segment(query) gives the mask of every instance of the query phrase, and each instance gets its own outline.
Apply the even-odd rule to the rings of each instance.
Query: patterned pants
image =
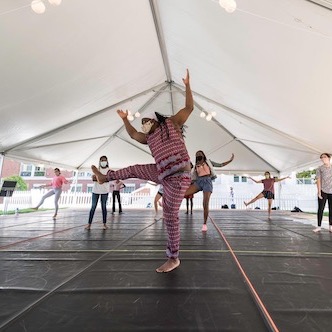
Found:
[[[179,254],[180,238],[179,211],[185,193],[191,182],[190,172],[178,173],[168,176],[161,181],[158,180],[158,172],[155,164],[146,164],[144,165],[135,165],[116,171],[110,171],[106,174],[109,181],[118,179],[123,180],[130,178],[137,178],[151,181],[162,184],[164,189],[163,198],[163,214],[168,236],[166,254],[168,258],[177,258]]]

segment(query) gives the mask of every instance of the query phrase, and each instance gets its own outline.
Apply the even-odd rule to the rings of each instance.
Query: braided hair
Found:
[[[166,116],[161,114],[157,112],[155,112],[156,116],[161,128],[161,135],[162,141],[164,141],[163,134],[163,130],[167,130],[166,131],[167,138],[169,138],[169,130],[167,125],[166,124],[166,119],[167,119],[171,116]],[[183,138],[185,137],[184,132],[185,134],[185,128],[187,128],[187,126],[183,125],[179,128],[181,133],[181,134]]]

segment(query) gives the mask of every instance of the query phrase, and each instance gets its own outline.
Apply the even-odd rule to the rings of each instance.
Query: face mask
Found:
[[[106,167],[107,165],[107,161],[101,161],[100,164],[101,167]]]
[[[141,128],[141,129],[144,134],[148,134],[150,131],[153,125],[152,121],[147,121],[149,122],[144,123]]]
[[[203,156],[197,156],[196,158],[196,162],[202,161],[203,160]]]

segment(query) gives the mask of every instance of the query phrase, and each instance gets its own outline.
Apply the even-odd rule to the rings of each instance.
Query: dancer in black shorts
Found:
[[[264,197],[268,200],[268,219],[271,220],[271,212],[272,202],[274,198],[274,184],[275,182],[279,182],[290,177],[286,177],[278,179],[279,178],[271,178],[270,172],[266,171],[264,175],[265,175],[265,179],[260,180],[258,181],[250,177],[247,177],[256,183],[263,183],[264,187],[263,191],[254,198],[248,202],[244,202],[245,206],[247,206]]]

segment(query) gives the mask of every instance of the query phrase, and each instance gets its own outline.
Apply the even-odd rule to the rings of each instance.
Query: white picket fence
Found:
[[[29,208],[37,205],[43,195],[48,191],[46,190],[33,189],[30,191],[15,191],[12,197],[5,198],[3,203],[0,206],[0,210],[5,211],[17,210]],[[291,210],[296,206],[302,210],[308,212],[313,212],[317,211],[317,200],[315,196],[310,197],[298,195],[295,197],[286,197],[274,200],[273,206],[281,210]],[[62,193],[59,203],[61,208],[67,207],[76,208],[87,208],[91,207],[91,201],[92,197],[91,193],[84,193],[80,192],[74,193],[68,191]],[[136,209],[153,208],[154,196],[149,195],[126,193],[121,193],[121,200],[123,209]],[[235,197],[233,200],[227,194],[213,193],[210,200],[210,209],[221,209],[221,206],[226,204],[230,208],[233,203],[236,209],[245,209],[244,201],[249,201],[253,196],[244,195]],[[200,192],[193,197],[194,209],[202,209],[202,193]],[[261,198],[249,207],[253,209],[257,207],[263,209],[267,209],[267,200]],[[43,203],[42,208],[54,208],[54,202],[52,196]],[[112,196],[110,193],[107,206],[111,207],[112,201]],[[186,200],[182,201],[181,209],[186,209]]]

